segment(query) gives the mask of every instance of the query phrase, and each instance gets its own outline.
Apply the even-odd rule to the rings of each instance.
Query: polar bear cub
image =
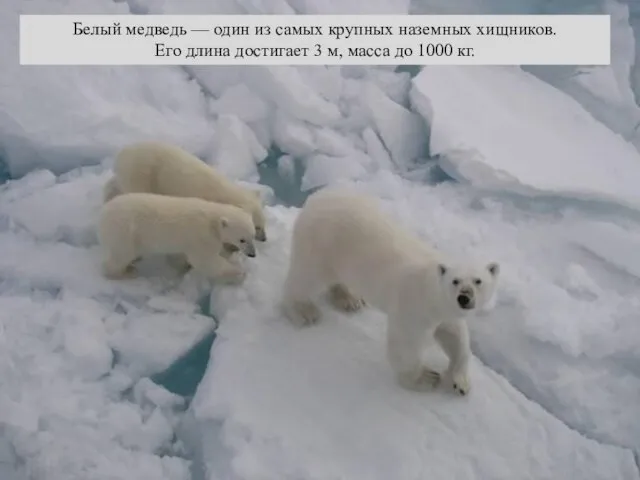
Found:
[[[227,283],[241,283],[247,275],[242,269],[222,256],[225,251],[239,250],[251,258],[257,256],[253,240],[254,225],[250,216],[238,207],[211,202],[196,198],[173,197],[147,193],[129,193],[119,195],[103,205],[98,228],[98,238],[104,252],[103,275],[112,279],[137,276],[133,263],[140,257],[153,254],[184,255],[193,269],[207,277]]]
[[[469,334],[465,318],[468,314],[486,305],[494,294],[500,267],[495,261],[480,267],[454,265],[435,249],[423,242],[385,215],[374,200],[364,195],[342,191],[324,190],[310,195],[294,223],[289,267],[284,285],[281,305],[283,312],[295,326],[310,325],[320,320],[321,313],[314,300],[325,291],[334,307],[344,312],[356,312],[366,303],[387,315],[387,357],[400,385],[408,389],[422,391],[434,386],[440,381],[441,375],[424,364],[421,357],[425,346],[435,340],[450,359],[446,375],[457,393],[464,395],[470,390],[468,367],[470,356]]]
[[[243,187],[231,181],[201,160],[180,147],[168,143],[148,141],[132,144],[125,147],[118,153],[113,166],[114,176],[108,180],[104,187],[103,196],[105,203],[121,193],[142,192],[182,197],[195,197],[214,202],[234,205],[248,212],[252,217],[255,227],[255,240],[267,241],[265,218],[260,193]]]

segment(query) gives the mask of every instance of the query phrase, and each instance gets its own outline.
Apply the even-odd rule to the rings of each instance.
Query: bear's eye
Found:
[[[475,279],[474,281],[475,285],[480,286],[482,284],[482,280],[478,278],[479,279]]]
[[[246,244],[246,240],[244,239],[240,239],[240,243],[244,244],[245,242]]]
[[[458,279],[454,279],[452,282],[453,285],[455,286],[459,285],[460,281]]]

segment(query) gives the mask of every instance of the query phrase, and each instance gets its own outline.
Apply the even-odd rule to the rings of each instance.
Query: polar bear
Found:
[[[439,383],[442,375],[422,363],[423,348],[435,339],[450,360],[445,374],[456,393],[464,395],[470,391],[468,364],[471,355],[466,315],[486,306],[495,292],[499,270],[499,264],[494,262],[478,267],[454,264],[433,247],[423,242],[386,216],[373,199],[365,195],[344,190],[322,190],[310,195],[294,222],[290,261],[280,304],[284,314],[296,326],[310,325],[320,320],[321,313],[314,300],[325,291],[334,308],[346,312],[355,312],[367,304],[387,315],[387,357],[400,385],[410,390],[423,391]]]
[[[241,283],[247,274],[239,266],[227,260],[224,256],[225,251],[238,250],[250,257],[256,257],[254,242],[254,225],[249,214],[235,206],[206,201],[198,198],[174,197],[148,193],[128,193],[119,195],[103,205],[98,227],[98,238],[104,253],[102,268],[104,276],[111,279],[136,277],[136,272],[133,263],[142,256],[156,254],[184,256],[193,269],[207,277],[227,283]]]
[[[163,142],[149,141],[131,144],[123,148],[116,157],[113,168],[114,174],[106,183],[103,190],[103,199],[105,203],[121,193],[143,192],[182,197],[195,197],[214,202],[232,204],[251,214],[255,227],[255,240],[267,241],[264,211],[260,193],[243,187],[231,181],[203,161],[180,147]]]

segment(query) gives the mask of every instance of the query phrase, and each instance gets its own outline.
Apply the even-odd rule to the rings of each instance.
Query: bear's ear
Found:
[[[441,264],[439,264],[438,267],[438,271],[441,277],[445,275],[447,271],[447,267],[445,265]]]
[[[227,228],[229,224],[229,220],[224,216],[218,219],[218,224],[221,229],[223,229]]]
[[[490,274],[495,277],[499,274],[500,270],[500,265],[496,262],[491,262],[486,267]]]
[[[251,193],[254,197],[255,198],[260,201],[262,200],[262,195],[260,191],[258,190],[251,189],[250,191]]]

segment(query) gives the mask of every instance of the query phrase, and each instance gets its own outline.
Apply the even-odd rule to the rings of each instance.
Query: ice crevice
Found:
[[[517,391],[530,401],[538,405],[549,414],[568,428],[585,438],[604,446],[615,447],[627,450],[633,454],[636,465],[637,475],[640,479],[640,447],[634,449],[622,443],[608,442],[593,435],[588,431],[572,424],[552,409],[548,408],[536,398],[528,395],[526,390],[522,389],[517,383],[512,382],[508,375],[503,374],[500,368],[491,364],[490,360],[481,353],[474,350],[474,354],[483,366],[505,379],[513,389]],[[472,344],[476,344],[476,340],[472,340]]]
[[[549,408],[535,396],[530,395],[527,390],[522,388],[518,383],[509,378],[498,365],[492,364],[490,359],[474,348],[474,354],[481,363],[488,369],[504,378],[510,385],[513,389],[517,391],[530,401],[538,405],[550,415],[570,429],[585,438],[604,446],[615,447],[627,450],[633,454],[635,460],[638,478],[640,478],[640,447],[633,448],[623,443],[607,441],[583,428],[567,421],[563,416],[558,414],[553,408]],[[472,340],[472,344],[477,346],[477,340]]]

